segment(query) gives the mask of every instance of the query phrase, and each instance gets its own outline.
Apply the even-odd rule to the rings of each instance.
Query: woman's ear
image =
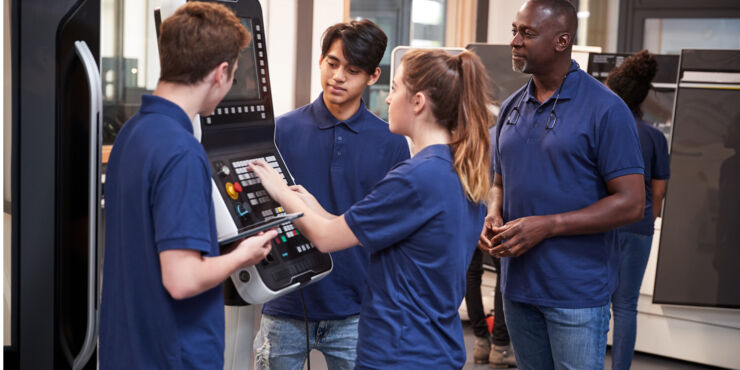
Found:
[[[412,98],[413,110],[414,114],[418,115],[419,114],[423,111],[427,104],[426,103],[426,96],[421,92],[416,92]]]

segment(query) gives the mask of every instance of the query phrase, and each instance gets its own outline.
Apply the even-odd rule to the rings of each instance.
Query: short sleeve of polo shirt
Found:
[[[501,174],[501,168],[499,158],[498,146],[500,137],[500,129],[505,119],[510,113],[510,108],[512,100],[516,94],[514,94],[503,103],[500,109],[496,124],[489,128],[489,132],[491,152],[490,151],[491,159],[491,170],[492,180],[495,173]]]
[[[598,126],[597,157],[596,165],[605,182],[621,176],[632,174],[644,174],[644,166],[637,128],[632,114],[624,104],[613,104],[602,116]]]
[[[433,204],[424,204],[412,181],[404,177],[399,171],[394,170],[378,183],[372,191],[362,200],[351,207],[345,214],[345,219],[348,225],[363,247],[374,253],[396,244],[412,234],[433,217],[436,212]]]
[[[152,215],[154,223],[154,231],[155,241],[158,252],[174,249],[191,249],[206,253],[211,252],[211,232],[209,223],[211,198],[211,187],[209,171],[201,156],[191,150],[183,150],[172,157],[165,165],[158,179],[154,184],[152,194]]]
[[[667,180],[670,176],[670,163],[667,145],[667,141],[662,133],[656,130],[651,135],[653,138],[655,152],[653,157],[652,178],[659,180]]]
[[[491,144],[491,169],[492,180],[495,174],[501,174],[501,167],[499,161],[498,145],[499,137],[499,129],[502,122],[499,122],[489,130],[489,133]]]

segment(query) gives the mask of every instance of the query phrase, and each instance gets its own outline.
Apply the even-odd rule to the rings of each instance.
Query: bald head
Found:
[[[577,31],[578,22],[576,9],[570,1],[566,0],[530,0],[521,7],[534,6],[538,8],[540,12],[547,13],[547,17],[552,22],[552,26],[556,27],[555,32],[568,32],[573,38]]]

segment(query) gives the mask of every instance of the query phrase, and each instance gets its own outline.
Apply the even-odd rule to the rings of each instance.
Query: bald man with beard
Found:
[[[609,301],[617,280],[618,262],[614,228],[641,220],[645,200],[643,180],[644,167],[635,122],[629,109],[621,99],[602,84],[585,73],[570,56],[577,27],[576,11],[572,4],[564,0],[527,1],[519,10],[512,24],[512,62],[514,70],[532,75],[530,81],[503,103],[497,125],[491,129],[494,184],[489,195],[488,212],[479,247],[501,258],[502,291],[507,324],[519,369],[603,369],[610,314]]]

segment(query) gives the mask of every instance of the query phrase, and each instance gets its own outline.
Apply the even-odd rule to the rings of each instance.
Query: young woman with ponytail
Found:
[[[468,51],[454,56],[438,50],[415,50],[405,55],[394,78],[391,92],[388,97],[390,129],[393,133],[410,136],[418,153],[391,170],[364,199],[354,205],[343,215],[335,216],[324,211],[310,194],[299,186],[289,188],[278,174],[265,162],[254,162],[249,166],[259,177],[268,193],[289,212],[303,212],[304,216],[296,221],[299,229],[323,252],[337,251],[360,244],[371,252],[367,287],[362,298],[356,368],[461,368],[465,362],[465,345],[457,311],[465,292],[465,275],[482,228],[486,210],[484,203],[490,185],[490,163],[488,126],[491,119],[487,110],[486,73],[478,57]]]

